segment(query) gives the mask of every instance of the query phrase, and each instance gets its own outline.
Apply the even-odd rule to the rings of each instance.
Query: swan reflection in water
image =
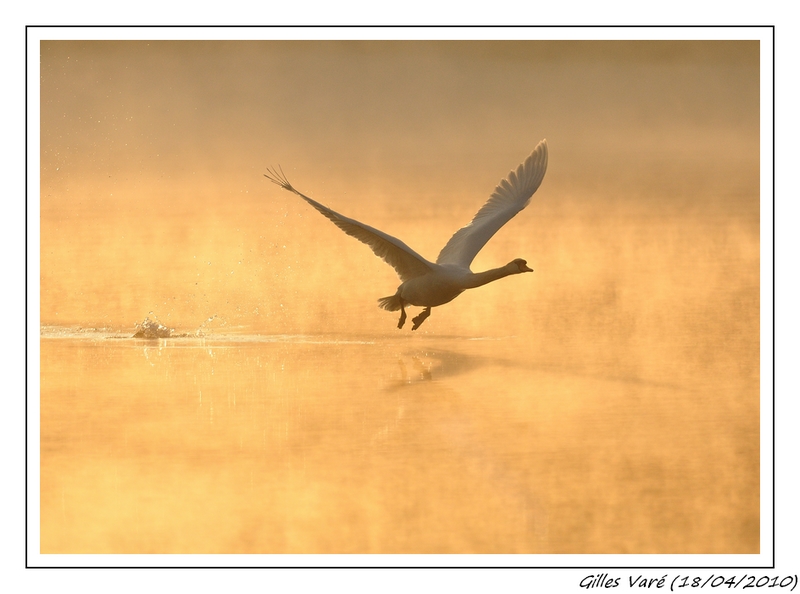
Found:
[[[469,224],[457,231],[440,252],[436,263],[428,261],[398,239],[379,230],[342,215],[303,194],[294,188],[280,169],[272,169],[264,176],[279,186],[300,196],[345,232],[366,244],[381,258],[395,269],[402,282],[394,295],[379,299],[379,306],[389,311],[401,311],[398,328],[402,329],[406,319],[405,305],[424,306],[423,311],[413,319],[412,330],[416,330],[431,313],[431,308],[450,302],[465,290],[481,286],[509,275],[533,271],[522,258],[518,258],[501,267],[478,273],[470,271],[470,264],[481,249],[501,227],[528,205],[533,194],[541,184],[547,168],[548,153],[546,140],[542,140],[527,159],[500,182],[491,196]]]
[[[487,428],[475,415],[475,410],[469,405],[470,397],[448,380],[467,372],[470,366],[514,365],[511,361],[438,349],[434,351],[408,351],[397,356],[397,365],[389,383],[381,390],[387,395],[386,402],[392,402],[371,433],[369,444],[373,455],[380,455],[386,464],[420,464],[412,461],[424,458],[427,464],[441,468],[452,477],[440,485],[438,496],[445,497],[451,480],[463,483],[473,493],[480,493],[484,504],[497,507],[513,525],[507,536],[506,546],[513,551],[543,552],[547,541],[549,517],[547,499],[541,488],[541,476],[534,471],[536,452],[518,452],[511,456],[486,434]]]

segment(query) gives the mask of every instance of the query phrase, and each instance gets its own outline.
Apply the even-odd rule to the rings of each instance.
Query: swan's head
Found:
[[[509,267],[516,268],[513,273],[533,272],[533,269],[529,268],[526,261],[524,259],[518,258],[509,263]]]

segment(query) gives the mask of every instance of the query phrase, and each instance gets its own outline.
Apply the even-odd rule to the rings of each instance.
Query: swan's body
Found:
[[[470,264],[478,252],[501,227],[528,205],[531,197],[541,183],[547,167],[548,155],[546,140],[542,140],[523,163],[498,185],[488,201],[478,212],[470,223],[455,233],[441,251],[435,263],[428,261],[401,241],[379,230],[339,214],[296,190],[281,172],[272,170],[264,176],[284,189],[300,196],[345,232],[368,245],[375,254],[394,267],[402,282],[395,295],[379,299],[379,306],[390,311],[401,311],[398,328],[402,328],[406,319],[405,305],[423,306],[425,310],[413,319],[413,331],[429,316],[431,307],[442,305],[452,300],[465,290],[481,286],[509,275],[532,271],[523,259],[516,259],[502,267],[474,274],[470,269]]]

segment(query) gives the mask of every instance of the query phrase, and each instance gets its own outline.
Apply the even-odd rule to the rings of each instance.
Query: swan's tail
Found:
[[[400,296],[397,294],[387,297],[378,299],[379,307],[384,309],[388,311],[396,311],[402,309],[402,302]]]

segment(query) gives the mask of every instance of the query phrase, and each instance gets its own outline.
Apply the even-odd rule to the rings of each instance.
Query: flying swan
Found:
[[[431,308],[450,302],[465,290],[481,286],[509,275],[533,271],[524,259],[518,258],[501,267],[477,273],[470,271],[470,264],[479,251],[500,228],[528,205],[533,194],[539,188],[546,171],[548,159],[547,140],[542,140],[527,159],[500,182],[489,199],[474,217],[470,223],[456,232],[441,251],[435,263],[428,261],[398,239],[379,230],[342,215],[303,194],[294,188],[280,169],[269,169],[265,177],[282,188],[301,197],[346,233],[368,245],[372,251],[395,269],[402,283],[394,295],[379,299],[379,307],[389,311],[401,311],[398,328],[402,329],[407,317],[405,310],[407,304],[426,308],[413,319],[412,330],[416,330],[431,313]]]

